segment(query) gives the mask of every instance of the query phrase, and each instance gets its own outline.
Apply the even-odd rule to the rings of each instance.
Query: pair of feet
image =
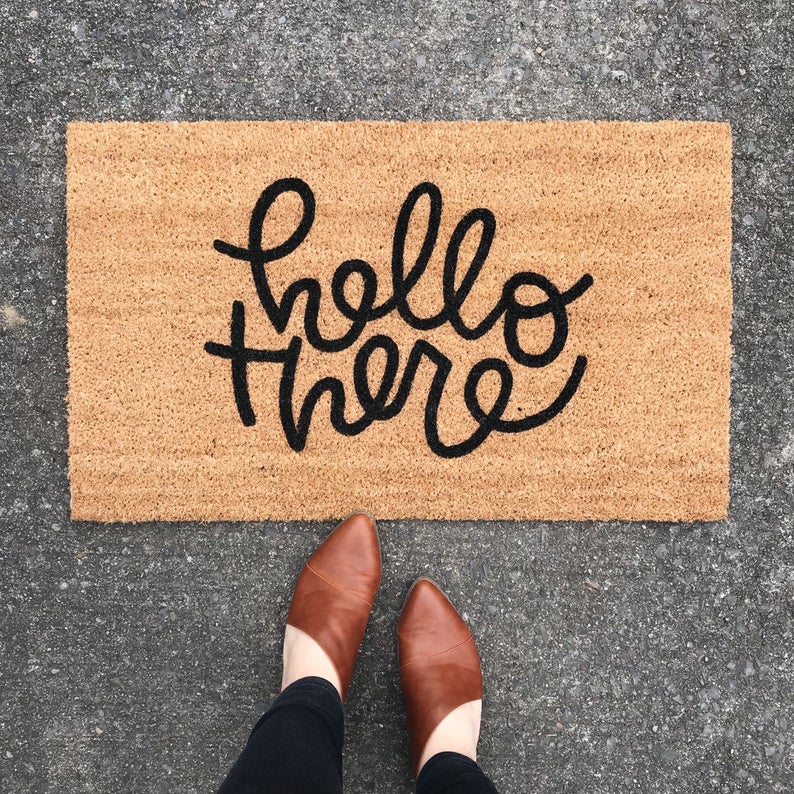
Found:
[[[476,645],[465,623],[435,584],[423,577],[415,582],[408,595],[398,625],[398,652],[401,680],[407,714],[414,775],[418,775],[427,760],[439,752],[452,751],[476,760],[482,700],[482,679]],[[367,513],[355,513],[339,525],[306,563],[297,584],[288,615],[284,641],[282,689],[303,677],[318,676],[331,682],[345,701],[358,649],[381,578],[380,545],[374,520]]]

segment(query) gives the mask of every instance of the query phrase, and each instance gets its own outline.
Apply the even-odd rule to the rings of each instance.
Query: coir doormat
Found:
[[[67,200],[68,220],[69,453],[73,517],[101,521],[331,518],[365,507],[379,517],[696,520],[724,518],[727,509],[730,345],[731,141],[727,124],[671,121],[658,123],[558,122],[536,123],[73,123],[68,128]]]

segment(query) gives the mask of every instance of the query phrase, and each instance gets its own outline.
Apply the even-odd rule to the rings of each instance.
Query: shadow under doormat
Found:
[[[711,520],[726,517],[728,499],[731,284],[731,133],[727,123],[665,122],[303,122],[71,123],[67,132],[69,459],[73,518],[104,521],[305,519],[338,518],[360,507],[382,518]]]

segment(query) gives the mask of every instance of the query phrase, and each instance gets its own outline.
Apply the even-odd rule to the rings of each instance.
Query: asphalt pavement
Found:
[[[503,792],[778,792],[794,791],[794,332],[793,201],[794,9],[788,0],[693,2],[672,0],[452,2],[172,2],[2,2],[0,260],[0,790],[4,792],[213,792],[257,718],[278,689],[281,636],[289,598],[303,560],[332,527],[332,523],[173,524],[105,525],[70,522],[65,398],[67,385],[65,279],[64,134],[69,120],[328,119],[681,119],[730,121],[734,148],[733,263],[734,309],[731,440],[731,502],[728,520],[712,523],[381,522],[385,577],[351,688],[344,773],[347,792],[408,792],[411,788],[394,634],[399,608],[413,578],[424,573],[439,581],[471,624],[483,657],[486,689],[480,761]]]

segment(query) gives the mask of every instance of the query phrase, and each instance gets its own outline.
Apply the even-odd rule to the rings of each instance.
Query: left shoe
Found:
[[[374,519],[368,513],[358,512],[344,520],[318,548],[306,563],[297,582],[286,623],[304,632],[317,642],[331,660],[340,679],[342,701],[346,699],[358,649],[364,634],[370,613],[381,579],[382,569],[379,539]]]

